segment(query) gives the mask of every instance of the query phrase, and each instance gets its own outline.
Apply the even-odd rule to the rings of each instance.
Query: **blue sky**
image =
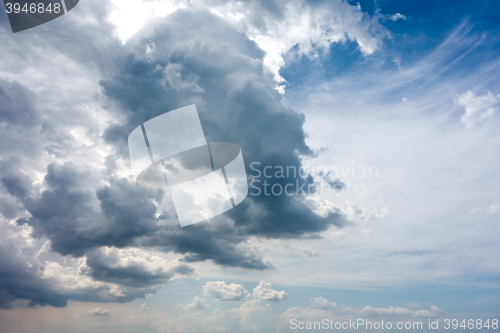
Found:
[[[396,322],[456,319],[500,319],[500,207],[499,148],[500,64],[499,5],[493,1],[249,1],[104,1],[84,0],[65,16],[25,32],[12,35],[5,12],[0,9],[0,140],[0,326],[2,332],[218,332],[291,332],[291,319],[307,321],[368,319]],[[267,178],[273,186],[315,186],[316,191],[294,195],[251,195],[234,209],[209,221],[181,229],[169,193],[137,187],[131,173],[126,136],[140,124],[160,114],[195,103],[208,141],[236,142],[241,148],[248,175],[254,175],[251,163],[258,162],[259,169],[282,166],[305,170],[307,178]]]

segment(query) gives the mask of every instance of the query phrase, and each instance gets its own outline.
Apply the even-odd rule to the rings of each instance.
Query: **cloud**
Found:
[[[317,252],[309,248],[303,248],[302,251],[306,257],[310,258],[314,257],[318,257],[320,255]]]
[[[178,260],[169,261],[156,256],[137,248],[121,249],[101,247],[100,249],[92,251],[86,254],[86,264],[80,267],[80,272],[91,277],[95,280],[108,282],[131,287],[141,288],[149,286],[158,285],[176,281],[182,276],[184,277],[193,275],[195,269],[191,266]]]
[[[130,287],[123,287],[117,284],[97,281],[81,272],[86,267],[84,259],[72,259],[64,266],[54,261],[49,261],[41,263],[33,257],[23,254],[13,242],[4,240],[0,248],[0,308],[10,308],[21,306],[49,305],[56,307],[66,307],[68,300],[95,302],[128,302],[138,298],[143,298],[148,294],[154,293],[158,290],[158,286]],[[20,303],[15,300],[26,300]]]
[[[206,309],[211,306],[207,304],[206,303],[206,299],[195,296],[195,297],[191,303],[185,304],[177,304],[176,308],[179,309],[187,311],[198,310],[202,310]]]
[[[469,90],[469,91],[457,96],[455,101],[459,105],[465,109],[465,114],[461,117],[461,121],[467,128],[471,128],[475,124],[483,121],[488,118],[493,116],[498,109],[498,104],[500,101],[500,95],[495,95],[488,91],[486,95],[480,96],[476,95]]]
[[[329,302],[326,298],[320,296],[311,300],[311,307],[316,309],[327,310],[325,311],[330,311],[336,308],[337,304],[333,302]]]
[[[25,257],[12,241],[8,242],[3,241],[0,245],[0,308],[12,308],[16,299],[30,300],[29,306],[33,306],[37,304],[41,305],[66,306],[67,297],[53,288],[50,282],[41,278],[45,268],[30,258]]]
[[[242,285],[233,283],[229,284],[223,281],[218,281],[214,282],[207,282],[205,286],[203,286],[204,294],[208,296],[211,296],[220,301],[239,301],[244,299],[250,296],[250,294]]]
[[[250,300],[237,307],[227,310],[215,309],[211,315],[205,316],[198,312],[188,312],[175,318],[167,319],[163,316],[162,318],[148,318],[148,322],[159,332],[222,332],[276,332],[276,325],[274,316],[270,314],[271,306],[255,300]]]
[[[341,0],[327,1],[307,1],[303,0],[289,1],[277,0],[265,2],[217,1],[199,1],[195,4],[187,1],[179,1],[149,2],[137,1],[120,2],[119,8],[112,13],[110,19],[117,27],[118,33],[122,41],[126,41],[147,22],[156,17],[163,17],[176,11],[188,8],[195,10],[207,10],[223,19],[258,45],[265,53],[263,64],[272,74],[277,83],[284,83],[284,78],[278,73],[285,64],[284,56],[290,52],[300,56],[306,56],[313,59],[318,57],[319,52],[327,53],[332,44],[350,40],[356,42],[363,54],[371,54],[379,48],[385,38],[389,36],[387,30],[378,22],[386,17],[378,13],[371,16],[363,12],[360,5],[351,5],[347,2]],[[393,20],[405,19],[404,15],[398,13],[388,17]],[[278,89],[284,94],[284,85],[280,85]]]
[[[371,17],[362,11],[360,5],[351,5],[344,1],[337,0],[333,1],[274,1],[269,5],[264,5],[260,2],[253,2],[243,6],[239,2],[229,1],[212,9],[213,12],[230,21],[242,32],[246,34],[250,40],[255,41],[260,48],[265,51],[266,55],[263,60],[264,64],[274,75],[275,81],[282,83],[286,82],[278,72],[285,64],[284,55],[290,52],[306,56],[312,59],[317,58],[319,51],[328,52],[331,44],[344,42],[348,39],[357,42],[363,54],[371,54],[379,48],[384,38],[388,36],[386,29],[378,22],[381,16],[377,15]],[[284,94],[284,84],[278,88]]]
[[[489,208],[489,213],[492,214],[496,213],[496,212],[500,211],[500,204],[491,204]]]
[[[18,224],[26,224],[33,227],[33,236],[38,238],[43,236],[50,239],[52,249],[64,255],[82,256],[86,251],[99,246],[107,245],[126,246],[132,244],[132,239],[155,231],[156,216],[156,207],[153,201],[161,199],[161,194],[157,192],[144,190],[123,179],[110,179],[109,184],[96,189],[92,188],[93,183],[97,180],[91,170],[82,170],[72,163],[67,163],[62,165],[52,164],[48,166],[48,171],[44,178],[45,191],[35,194],[31,192],[30,184],[31,180],[19,172],[2,178],[2,182],[10,194],[22,202],[31,216],[25,219],[18,220]]]
[[[433,305],[431,305],[430,310],[419,310],[415,312],[415,316],[418,317],[423,317],[428,318],[441,316],[446,314],[446,312],[441,309],[437,306]]]
[[[273,289],[272,285],[263,281],[261,281],[259,285],[253,289],[253,295],[254,299],[261,300],[278,302],[288,297],[288,295],[285,291],[281,291],[279,292]]]
[[[247,168],[252,161],[258,161],[265,165],[290,165],[298,169],[301,164],[299,156],[313,154],[305,143],[304,116],[280,105],[280,96],[275,91],[272,83],[263,72],[262,55],[254,44],[219,18],[206,12],[179,11],[174,17],[153,24],[128,42],[131,54],[120,73],[101,81],[104,94],[112,101],[120,105],[127,119],[108,128],[104,135],[108,143],[118,146],[120,151],[126,152],[126,137],[130,131],[141,123],[169,110],[196,102],[205,133],[209,141],[225,141],[238,143],[242,149]],[[316,215],[306,205],[302,196],[292,198],[284,196],[270,198],[263,195],[256,197],[249,197],[241,204],[221,217],[214,219],[215,223],[209,228],[204,225],[181,229],[171,229],[160,237],[145,239],[143,244],[160,247],[164,246],[186,255],[186,260],[213,260],[220,265],[260,269],[270,267],[256,252],[244,250],[235,244],[244,244],[248,235],[270,238],[299,238],[326,230],[331,226],[343,226],[343,218],[338,212],[330,212],[323,216]],[[174,64],[179,71],[176,77],[183,82],[181,91],[174,89],[165,77],[165,69]],[[150,43],[156,44],[153,54],[146,55]],[[231,228],[223,222],[225,217],[235,222]],[[299,178],[300,186],[313,180]],[[284,179],[273,179],[271,183],[284,183]],[[231,44],[221,43],[221,39],[230,40]],[[199,238],[200,241],[185,241],[189,238]],[[209,30],[199,29],[204,26],[211,26]],[[116,158],[127,158],[126,153]],[[210,31],[220,31],[215,35]]]
[[[108,308],[99,307],[89,311],[88,313],[92,314],[96,316],[106,316],[111,314],[111,310]]]
[[[406,16],[399,13],[395,13],[397,14],[389,15],[385,16],[389,19],[393,21],[396,21],[400,19],[405,20],[407,19]]]
[[[0,218],[0,287],[0,308],[11,308],[41,305],[49,305],[55,307],[66,307],[69,300],[95,302],[128,302],[158,291],[161,284],[177,281],[180,277],[191,276],[194,269],[186,263],[178,260],[168,261],[139,249],[127,249],[123,250],[103,248],[89,253],[89,258],[65,258],[50,250],[50,241],[37,241],[30,237],[31,226],[18,227],[14,223],[8,224]]]
[[[40,115],[35,105],[34,100],[35,98],[33,93],[28,89],[19,83],[14,81],[5,80],[0,77],[0,123],[8,124],[12,126],[16,126],[20,125],[24,127],[32,127],[40,122]]]
[[[175,218],[168,228],[161,228],[151,237],[138,241],[139,245],[158,248],[166,252],[174,251],[183,255],[183,260],[187,262],[193,262],[211,260],[217,264],[226,267],[240,267],[248,269],[263,270],[272,267],[270,263],[262,258],[260,252],[259,248],[248,243],[245,235],[238,235],[234,226],[224,222],[216,225],[202,224],[192,228],[181,228]]]

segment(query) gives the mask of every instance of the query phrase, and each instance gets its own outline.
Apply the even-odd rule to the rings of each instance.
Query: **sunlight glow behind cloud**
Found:
[[[115,8],[109,19],[116,27],[119,38],[124,43],[150,20],[154,18],[167,16],[179,9],[192,8],[203,8],[231,23],[236,28],[259,46],[266,53],[263,61],[266,68],[272,75],[277,84],[276,89],[283,95],[285,91],[286,82],[279,72],[285,65],[284,55],[293,50],[298,57],[306,56],[312,59],[318,58],[321,52],[328,53],[330,45],[348,40],[356,41],[362,53],[366,55],[374,53],[388,35],[385,28],[378,22],[385,17],[378,13],[371,17],[364,13],[359,5],[353,6],[343,1],[338,0],[323,4],[318,8],[303,1],[295,1],[283,3],[278,3],[280,14],[272,13],[267,11],[259,5],[233,1],[227,1],[220,5],[213,6],[210,2],[201,1],[194,4],[189,1],[176,1],[112,0]],[[399,15],[395,20],[404,17]]]

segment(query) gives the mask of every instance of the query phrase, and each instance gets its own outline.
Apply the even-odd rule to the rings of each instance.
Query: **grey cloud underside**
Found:
[[[155,285],[159,285],[171,282],[175,279],[176,275],[191,276],[194,272],[194,268],[189,265],[181,263],[173,267],[165,267],[164,263],[155,270],[148,270],[143,263],[138,262],[124,266],[117,265],[120,256],[115,253],[107,253],[97,250],[87,253],[86,267],[83,271],[83,273],[90,276],[96,280],[119,284],[124,286],[136,288],[145,288]]]
[[[83,36],[78,35],[64,47],[50,35],[48,48],[61,49],[64,54],[91,68],[97,67],[103,79],[99,82],[103,92],[110,102],[120,106],[118,118],[127,120],[108,127],[103,136],[109,146],[116,149],[115,153],[107,157],[106,170],[92,170],[73,163],[53,163],[47,167],[42,190],[22,170],[22,165],[31,163],[44,153],[57,157],[72,149],[54,119],[44,116],[44,106],[36,104],[35,94],[14,81],[0,80],[0,120],[4,126],[0,134],[10,144],[2,148],[0,210],[7,219],[17,218],[18,224],[32,226],[32,237],[49,239],[52,250],[58,253],[75,257],[87,256],[87,275],[96,280],[130,287],[126,296],[101,297],[98,289],[59,293],[43,279],[35,268],[26,269],[26,258],[2,251],[1,259],[7,269],[0,269],[0,306],[7,307],[14,298],[25,298],[36,304],[65,305],[68,299],[126,301],[155,291],[153,286],[170,281],[173,273],[188,276],[192,272],[188,265],[178,267],[180,271],[152,274],[139,267],[114,268],[97,249],[103,246],[116,247],[141,246],[181,254],[185,263],[210,260],[221,266],[261,270],[273,267],[247,240],[252,235],[269,238],[293,238],[314,237],[331,226],[342,226],[343,219],[334,213],[325,218],[316,215],[304,205],[301,197],[249,197],[234,209],[210,222],[181,228],[172,212],[158,217],[156,205],[167,192],[143,189],[114,173],[116,158],[129,158],[126,140],[130,131],[145,121],[170,110],[196,103],[208,142],[235,142],[242,148],[248,175],[250,162],[257,161],[265,165],[300,166],[300,155],[313,155],[305,143],[304,116],[280,104],[281,95],[275,90],[271,74],[265,74],[262,66],[263,52],[252,42],[216,17],[206,12],[181,11],[153,24],[124,46],[103,36],[110,31],[108,25],[99,30],[92,25]],[[146,47],[155,44],[154,53],[146,54]],[[92,32],[96,36],[92,43],[84,42]],[[312,179],[300,180],[300,184],[312,183]],[[17,46],[11,46],[17,53],[21,52]],[[287,181],[273,179],[270,183]]]
[[[27,224],[33,227],[33,237],[48,237],[52,243],[52,249],[64,255],[83,256],[86,251],[99,246],[111,246],[124,247],[132,244],[132,239],[154,232],[156,220],[154,216],[156,209],[154,202],[161,198],[161,194],[157,191],[148,191],[135,186],[122,179],[110,179],[110,186],[100,187],[94,192],[87,188],[86,182],[91,178],[90,172],[81,172],[75,165],[67,164],[60,166],[51,164],[49,168],[44,182],[48,188],[39,195],[31,195],[25,185],[27,184],[26,176],[21,174],[3,177],[1,182],[11,195],[18,197],[32,217],[17,220],[19,224]]]
[[[156,205],[161,198],[161,191],[143,189],[124,179],[110,179],[110,185],[98,188],[95,193],[86,189],[86,184],[93,176],[88,172],[81,172],[75,165],[67,164],[61,166],[50,165],[44,182],[47,189],[37,196],[31,194],[31,181],[28,176],[14,171],[1,179],[2,184],[9,193],[19,199],[32,217],[19,219],[18,224],[27,224],[33,227],[33,237],[49,237],[53,250],[64,255],[82,256],[88,251],[100,246],[125,247],[135,245],[142,245],[152,247],[159,247],[166,251],[173,251],[186,255],[184,260],[191,262],[210,259],[221,265],[254,269],[264,269],[271,266],[256,253],[245,249],[237,248],[238,244],[245,242],[246,237],[236,235],[233,228],[227,226],[214,228],[207,224],[194,228],[182,228],[176,223],[163,227],[157,226]],[[89,262],[90,265],[100,263],[94,259]],[[94,273],[94,278],[99,278],[100,274]]]
[[[41,267],[32,260],[27,262],[21,255],[13,243],[8,243],[4,244],[0,244],[0,308],[8,308],[12,307],[12,302],[19,298],[30,300],[32,304],[60,306],[65,306],[67,299],[53,290],[49,284],[39,278]]]
[[[19,305],[14,302],[18,299],[28,300],[28,306],[47,305],[58,307],[62,307],[67,306],[69,300],[76,300],[90,302],[129,302],[138,298],[144,298],[148,294],[155,293],[159,286],[143,285],[135,284],[125,289],[123,293],[117,295],[112,292],[111,286],[105,284],[97,286],[88,285],[81,287],[77,286],[72,288],[68,287],[69,282],[60,281],[53,278],[43,278],[42,275],[46,267],[36,262],[33,257],[26,256],[17,249],[15,243],[9,242],[4,244],[0,244],[0,308],[11,308]],[[64,284],[61,289],[61,282]]]

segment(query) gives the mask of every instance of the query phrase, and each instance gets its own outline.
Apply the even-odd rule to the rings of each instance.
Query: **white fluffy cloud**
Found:
[[[233,283],[229,284],[223,281],[217,281],[215,282],[207,282],[205,286],[203,286],[204,294],[215,298],[220,301],[239,301],[244,299],[250,296],[250,294],[242,285]]]
[[[465,109],[465,113],[461,118],[461,122],[468,128],[472,127],[476,123],[481,122],[490,117],[498,110],[498,104],[500,101],[500,95],[495,95],[488,91],[484,96],[475,95],[472,91],[468,91],[456,97],[456,103]]]
[[[261,281],[259,285],[253,289],[253,297],[256,299],[260,300],[273,301],[277,302],[281,300],[285,299],[289,296],[288,295],[285,291],[281,291],[279,292],[273,289],[272,284]]]

